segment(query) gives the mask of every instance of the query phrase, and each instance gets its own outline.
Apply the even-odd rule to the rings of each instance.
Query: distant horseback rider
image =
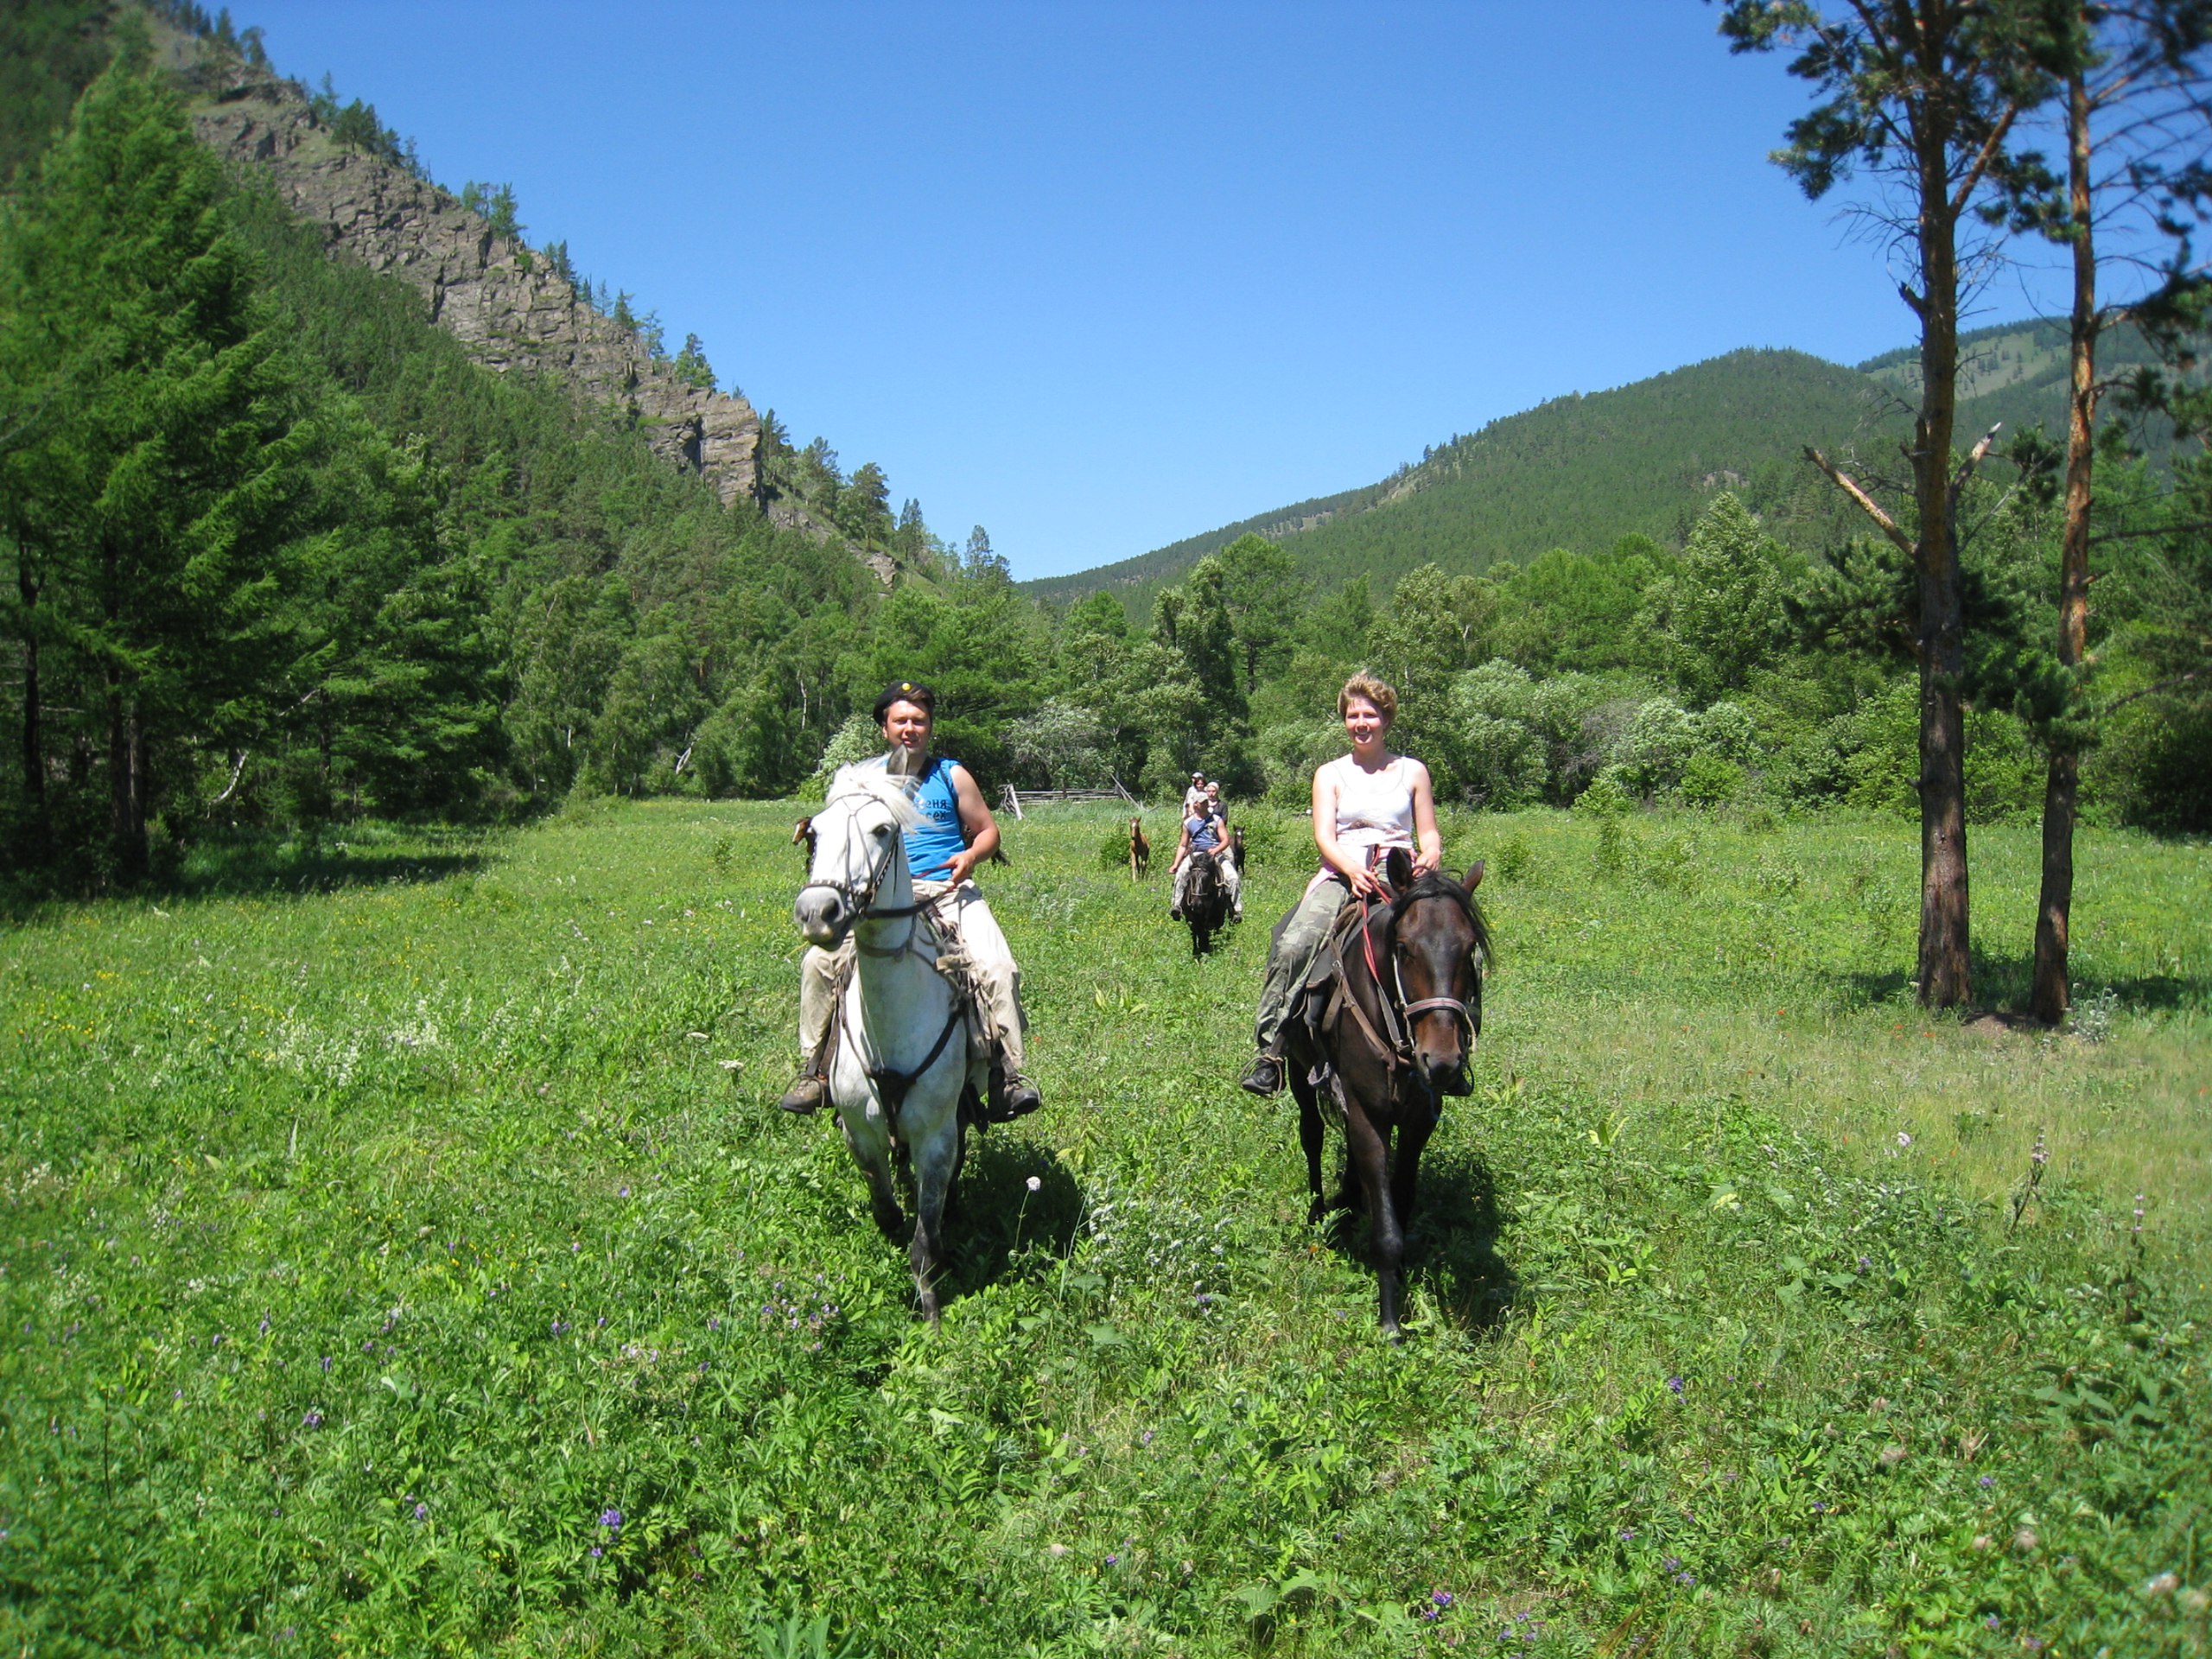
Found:
[[[1000,848],[1000,830],[975,779],[958,760],[930,753],[935,697],[929,687],[905,680],[887,687],[872,707],[888,752],[868,764],[905,779],[922,821],[903,836],[914,893],[942,939],[957,946],[967,960],[992,1065],[989,1116],[1001,1122],[1027,1114],[1041,1105],[1040,1094],[1023,1071],[1025,1019],[1020,1003],[1020,969],[971,873]],[[839,955],[810,946],[802,959],[799,1029],[800,1074],[778,1103],[787,1112],[810,1113],[824,1103],[829,1030],[839,993]]]
[[[1194,854],[1205,853],[1213,860],[1230,899],[1231,915],[1241,920],[1241,874],[1233,858],[1228,856],[1226,831],[1209,797],[1202,794],[1186,813],[1179,845],[1170,868],[1173,884],[1170,918],[1180,921],[1195,861]]]
[[[1389,898],[1376,871],[1390,849],[1411,852],[1415,877],[1440,869],[1443,856],[1429,772],[1421,761],[1390,752],[1386,741],[1398,706],[1395,690],[1376,677],[1360,673],[1344,683],[1338,706],[1352,752],[1317,769],[1313,782],[1313,830],[1322,865],[1271,945],[1255,1026],[1258,1052],[1241,1083],[1251,1093],[1272,1096],[1283,1084],[1282,1029],[1294,999],[1326,943],[1338,912],[1352,897]]]

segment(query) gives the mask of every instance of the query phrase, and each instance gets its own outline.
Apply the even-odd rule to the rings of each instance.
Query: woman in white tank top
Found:
[[[1384,889],[1373,868],[1394,847],[1412,852],[1416,876],[1440,868],[1443,855],[1429,772],[1421,761],[1391,753],[1386,743],[1398,702],[1394,689],[1370,676],[1357,675],[1345,683],[1338,703],[1352,752],[1317,769],[1313,783],[1313,833],[1322,865],[1270,950],[1255,1032],[1259,1051],[1242,1084],[1255,1094],[1273,1095],[1282,1086],[1279,1035],[1294,988],[1304,980],[1340,908],[1351,895],[1382,896]]]

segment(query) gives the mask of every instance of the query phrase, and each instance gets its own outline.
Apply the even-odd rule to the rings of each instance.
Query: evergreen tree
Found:
[[[78,708],[98,711],[109,804],[106,836],[113,873],[129,881],[146,870],[149,822],[192,762],[195,738],[224,739],[283,652],[272,603],[284,584],[281,555],[302,480],[302,444],[288,429],[288,369],[254,301],[242,252],[219,215],[219,165],[198,143],[175,99],[133,66],[118,63],[86,91],[63,138],[0,232],[10,332],[20,338],[79,341],[68,406],[40,440],[40,463],[15,470],[14,480],[42,499],[19,507],[22,521],[43,527],[37,635],[64,640]]]
[[[1965,638],[1959,569],[1954,429],[1956,414],[1962,228],[2045,177],[2038,163],[2010,144],[2016,124],[2054,92],[2053,79],[2036,57],[2039,18],[2031,0],[1867,0],[1830,16],[1809,0],[1727,0],[1721,29],[1735,52],[1797,47],[1789,72],[1814,84],[1823,101],[1789,127],[1789,146],[1776,157],[1815,200],[1862,167],[1887,180],[1904,206],[1891,224],[1913,259],[1914,280],[1898,289],[1920,324],[1920,400],[1910,454],[1915,486],[1910,532],[1821,455],[1814,458],[1912,560],[1918,582],[1923,892],[1917,987],[1927,1007],[1962,1005],[1970,995],[1964,726]]]

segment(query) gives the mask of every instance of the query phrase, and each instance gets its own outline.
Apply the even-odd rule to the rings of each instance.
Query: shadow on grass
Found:
[[[2103,980],[2076,977],[2071,985],[2075,1005],[2107,994],[2121,1007],[2152,1011],[2212,1008],[2212,976],[2152,974]],[[2027,955],[1993,956],[1976,950],[1971,959],[1972,1011],[2024,1015],[2031,1000],[2033,958]],[[1913,982],[1908,971],[1847,974],[1836,980],[1847,1007],[1912,1006]]]
[[[482,849],[480,835],[428,830],[361,843],[340,837],[313,842],[270,836],[204,841],[194,848],[172,880],[146,891],[191,897],[308,893],[366,886],[430,883],[483,870],[491,862]]]
[[[1039,1247],[1063,1259],[1072,1248],[1079,1230],[1084,1199],[1078,1182],[1052,1150],[1001,1130],[971,1135],[947,1221],[949,1268],[939,1287],[940,1301],[947,1304],[982,1288],[1005,1274],[1016,1250]]]
[[[1486,1161],[1473,1154],[1440,1152],[1432,1146],[1421,1160],[1414,1216],[1402,1219],[1407,1230],[1405,1276],[1408,1287],[1421,1289],[1434,1300],[1446,1319],[1469,1335],[1485,1335],[1503,1324],[1518,1297],[1519,1278],[1496,1247],[1501,1230],[1494,1177]],[[1332,1209],[1325,1224],[1332,1249],[1363,1268],[1370,1267],[1369,1234],[1356,1182],[1349,1185],[1354,1207]]]

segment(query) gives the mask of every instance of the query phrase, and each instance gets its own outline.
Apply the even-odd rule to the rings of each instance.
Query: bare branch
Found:
[[[2124,696],[2106,705],[2101,713],[2107,715],[2133,702],[2195,681],[2202,677],[2206,671],[2199,670],[2177,675]]]
[[[1917,557],[1917,552],[1913,542],[1858,483],[1835,467],[1818,449],[1807,446],[1804,454],[1869,516],[1890,540],[1910,557]]]
[[[2134,539],[2212,530],[2212,520],[2197,521],[2146,529],[2093,534],[2089,539],[2092,545],[2114,541]]]
[[[1948,497],[1954,511],[1962,489],[1988,452],[2003,423],[2001,420],[1992,426],[1977,443],[1961,466],[1949,486]]]

